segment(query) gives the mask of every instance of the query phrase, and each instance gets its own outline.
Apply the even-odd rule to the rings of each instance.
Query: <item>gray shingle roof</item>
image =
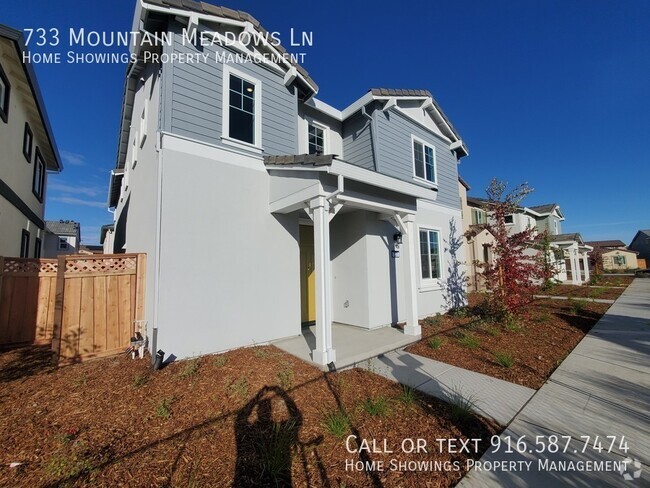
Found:
[[[245,11],[234,10],[226,7],[213,5],[209,3],[190,0],[144,0],[147,4],[156,5],[162,7],[184,10],[236,20],[240,21],[249,22],[265,37],[267,32],[257,19]],[[311,78],[308,73],[303,67],[296,63],[292,63],[298,71],[317,92],[319,87]],[[282,54],[288,52],[281,44],[274,47]]]
[[[564,234],[550,235],[549,238],[551,242],[557,242],[570,241],[583,242],[582,239],[581,235],[578,233],[568,233]]]
[[[611,247],[616,248],[621,247],[625,247],[625,243],[620,240],[603,240],[601,241],[591,241],[585,242],[585,244],[594,247],[603,248],[607,248]]]
[[[550,204],[546,204],[534,206],[529,206],[528,208],[533,211],[541,214],[550,213],[559,205],[552,203]]]
[[[301,154],[299,155],[266,156],[264,156],[264,162],[266,165],[273,166],[299,165],[306,166],[308,165],[313,166],[327,166],[331,165],[334,157],[334,155],[319,155]]]
[[[60,220],[58,221],[46,221],[45,223],[46,231],[56,235],[76,236],[79,231],[81,225],[77,222],[71,221],[66,221]]]

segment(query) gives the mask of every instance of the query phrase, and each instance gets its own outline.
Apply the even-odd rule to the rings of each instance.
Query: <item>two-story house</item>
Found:
[[[29,62],[23,62],[23,53],[27,52],[21,32],[0,24],[0,146],[2,153],[0,168],[0,256],[33,258],[40,257],[43,244],[45,224],[43,220],[48,171],[57,172],[62,171],[62,165],[34,71]]]
[[[80,247],[80,225],[78,222],[66,220],[60,220],[56,221],[45,221],[45,236],[42,253],[42,257],[47,258],[55,258],[60,255],[65,255],[78,254]]]
[[[488,220],[488,209],[486,200],[468,196],[467,192],[471,189],[469,185],[463,178],[459,177],[459,190],[461,202],[463,225],[466,246],[467,272],[467,283],[469,291],[481,291],[486,287],[482,277],[482,266],[493,261],[494,236],[486,227]]]
[[[147,252],[146,334],[151,352],[160,349],[181,358],[299,335],[303,324],[315,324],[312,360],[321,366],[337,361],[332,339],[332,322],[369,329],[405,322],[404,334],[419,336],[418,318],[445,310],[443,290],[450,257],[445,248],[451,220],[461,221],[457,163],[468,150],[428,90],[372,89],[342,111],[315,98],[318,87],[305,70],[287,58],[283,47],[269,42],[220,44],[228,32],[237,39],[266,32],[251,15],[203,3],[148,0],[137,3],[133,30],[139,29],[171,42],[132,48],[139,60],[130,67],[125,83],[118,156],[109,191],[109,206],[114,208],[114,227],[105,234],[115,252]],[[185,38],[195,32],[213,41],[197,46]],[[197,58],[197,62],[164,62],[172,57]]]

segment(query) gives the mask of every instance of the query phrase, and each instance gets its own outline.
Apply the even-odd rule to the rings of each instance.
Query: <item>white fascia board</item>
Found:
[[[329,167],[329,172],[336,175],[341,175],[347,178],[374,186],[423,199],[433,201],[437,200],[437,191],[391,177],[335,159]]]
[[[523,212],[523,213],[527,213],[533,216],[538,217],[542,217],[548,215],[546,214],[541,214],[530,209],[531,208],[526,207],[522,208]]]
[[[342,111],[341,116],[342,116],[342,120],[346,119],[360,109],[375,99],[371,92],[367,92],[366,94],[354,102]]]
[[[342,112],[326,103],[312,96],[305,104],[305,105],[313,108],[337,120],[338,121],[342,121]]]

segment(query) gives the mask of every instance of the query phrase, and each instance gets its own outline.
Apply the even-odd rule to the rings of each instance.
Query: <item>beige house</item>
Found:
[[[40,257],[45,235],[44,211],[48,171],[58,172],[63,169],[34,72],[30,64],[22,62],[23,54],[26,50],[21,32],[0,24],[0,147],[2,151],[2,161],[0,168],[0,256],[17,257]]]
[[[606,241],[593,241],[586,243],[595,249],[599,249],[602,253],[603,270],[608,271],[619,271],[634,270],[640,267],[637,260],[639,252],[628,249],[622,241],[618,240],[608,240]]]
[[[468,291],[478,291],[484,289],[484,285],[481,274],[481,263],[491,262],[492,257],[492,252],[491,248],[494,242],[494,237],[485,227],[487,220],[487,213],[483,206],[483,202],[477,199],[470,197],[468,199],[467,193],[470,187],[463,179],[459,177],[459,192],[461,201],[463,225],[463,231],[465,236],[467,247],[466,251],[467,263]]]

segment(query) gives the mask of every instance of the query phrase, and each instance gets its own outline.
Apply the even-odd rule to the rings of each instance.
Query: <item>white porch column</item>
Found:
[[[583,264],[585,271],[584,280],[587,284],[588,283],[590,279],[589,262],[588,255],[585,251],[582,256]]]
[[[405,295],[406,311],[406,324],[404,330],[404,334],[416,336],[421,335],[421,327],[418,320],[418,311],[417,296],[418,292],[417,283],[417,258],[419,255],[419,241],[417,233],[417,228],[415,224],[415,216],[411,215],[407,215],[402,220],[406,230],[403,240],[403,247],[405,266],[404,278],[406,297]]]
[[[572,285],[580,285],[580,270],[578,258],[576,249],[571,248],[570,253],[570,257],[571,257],[570,261],[572,274]]]
[[[316,364],[325,365],[335,361],[336,357],[332,344],[332,318],[331,277],[329,218],[329,202],[323,197],[318,197],[310,201],[310,208],[312,212],[314,225],[315,282],[316,306],[316,347],[312,352],[312,359]]]

